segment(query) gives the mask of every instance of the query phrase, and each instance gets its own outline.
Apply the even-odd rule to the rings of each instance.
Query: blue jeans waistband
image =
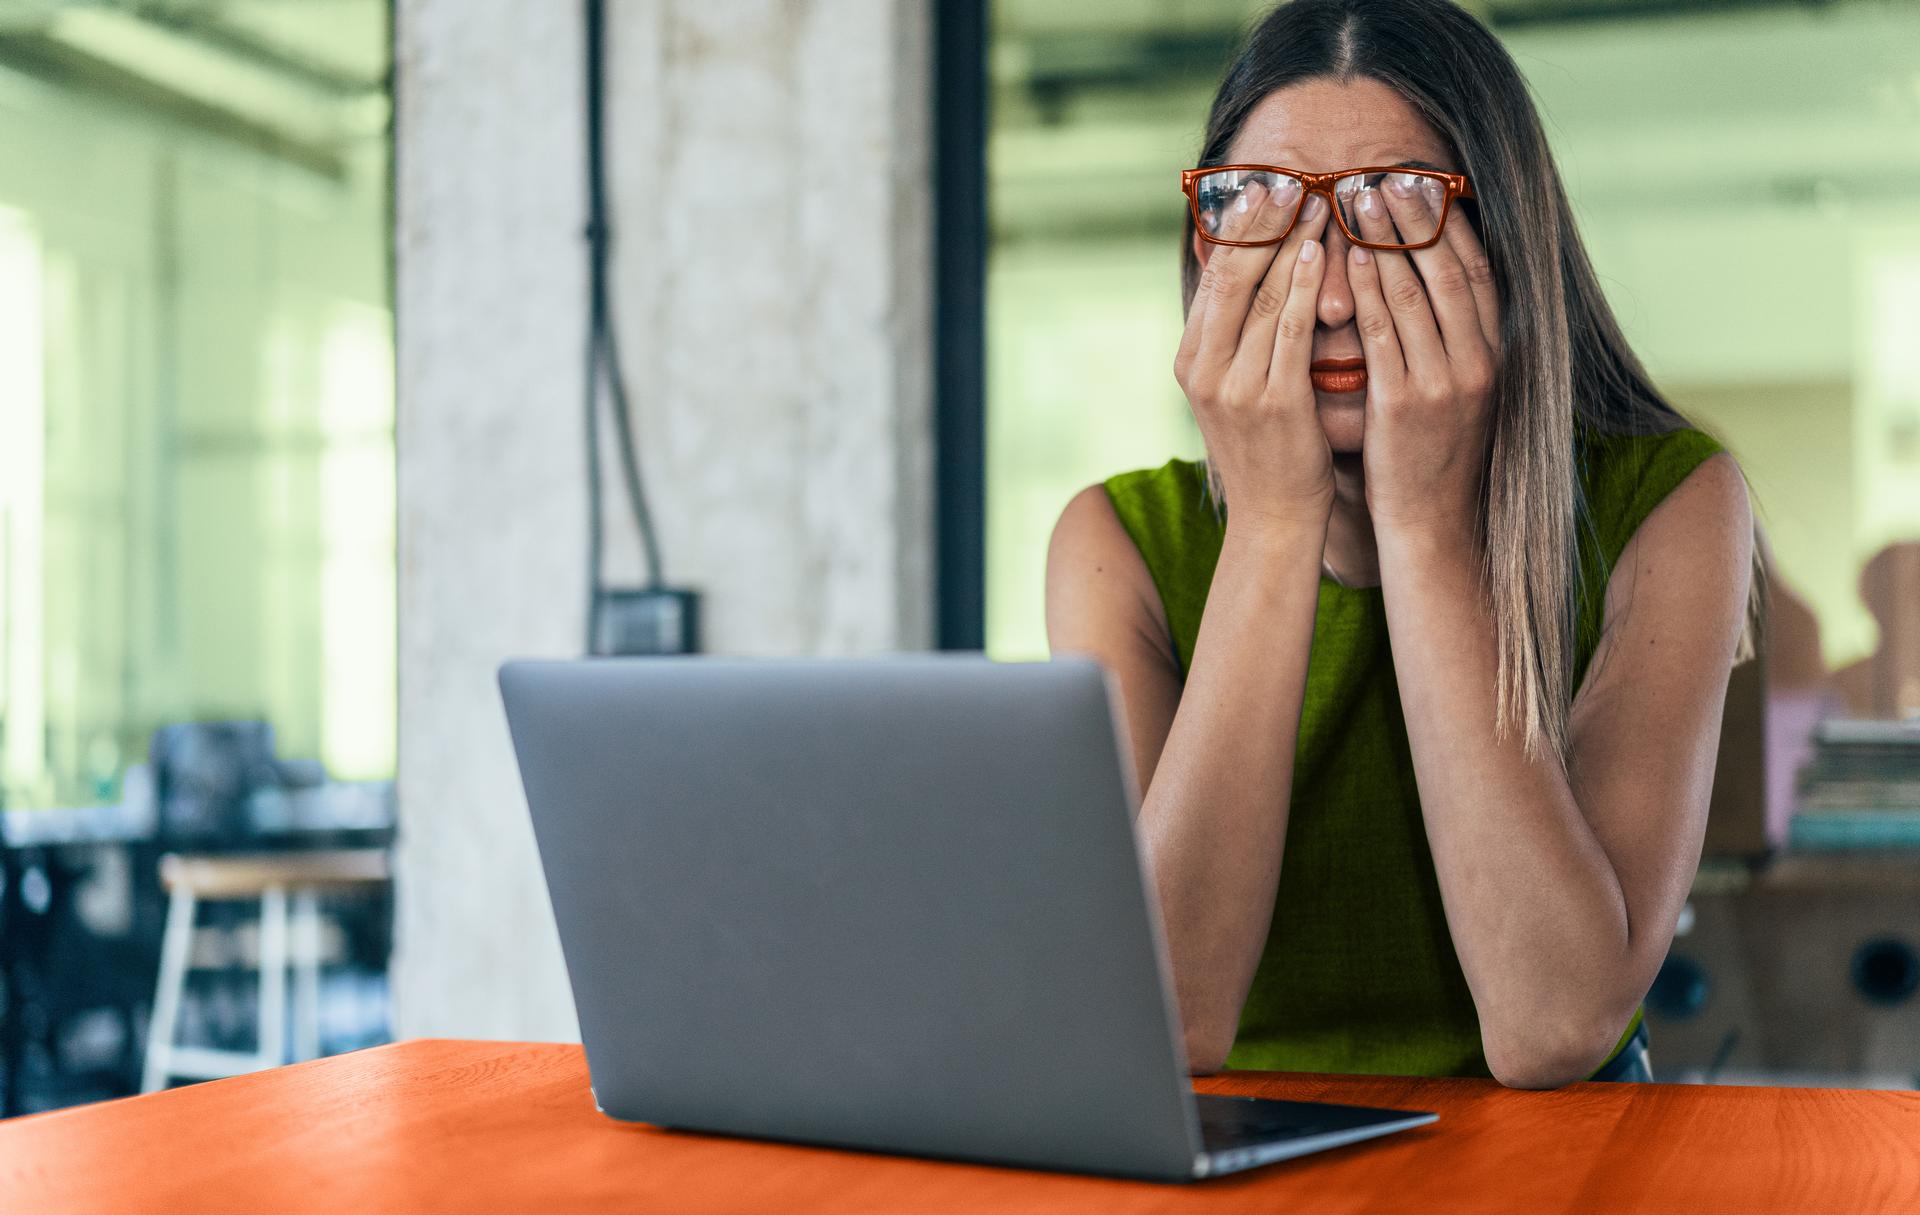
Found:
[[[1649,1037],[1644,1019],[1616,1055],[1589,1079],[1596,1081],[1619,1082],[1652,1082],[1648,1051]]]

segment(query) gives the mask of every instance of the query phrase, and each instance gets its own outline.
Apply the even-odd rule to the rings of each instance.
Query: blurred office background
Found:
[[[1739,671],[1731,691],[1706,862],[1672,959],[1649,998],[1653,1057],[1661,1077],[1915,1084],[1920,1061],[1920,730],[1849,723],[1920,715],[1920,299],[1920,6],[1865,0],[1808,3],[1660,0],[1488,0],[1476,5],[1528,76],[1596,268],[1630,339],[1675,405],[1726,440],[1746,469],[1773,552],[1774,614],[1767,661]],[[1003,659],[1045,655],[1044,558],[1051,525],[1073,492],[1114,472],[1202,454],[1198,434],[1170,368],[1180,331],[1178,170],[1193,164],[1226,44],[1267,6],[1238,0],[1130,0],[1093,6],[1055,0],[998,0],[992,34],[987,373],[987,647]]]
[[[183,1079],[276,1057],[355,1047],[397,1032],[564,1038],[576,1033],[490,677],[506,655],[578,652],[585,527],[581,419],[584,276],[579,6],[521,0],[0,0],[0,823],[5,823],[5,1070],[10,1113],[152,1085],[146,1040],[163,994]],[[670,575],[705,589],[711,649],[851,654],[969,638],[1002,660],[1045,657],[1042,579],[1048,532],[1071,493],[1110,474],[1201,450],[1170,367],[1179,332],[1177,172],[1194,158],[1209,97],[1253,0],[614,3],[610,53],[617,318]],[[1920,7],[1898,0],[1485,0],[1474,4],[1529,74],[1593,258],[1630,337],[1674,402],[1725,438],[1747,469],[1773,549],[1777,617],[1767,656],[1735,679],[1703,874],[1649,1008],[1660,1079],[1915,1085],[1920,1059],[1920,735],[1898,723],[1920,713],[1920,159]],[[637,580],[640,545],[608,490],[610,572]],[[184,887],[203,897],[163,974],[165,924]],[[965,237],[970,165],[985,227]]]
[[[389,17],[384,0],[258,3],[0,4],[0,805],[5,807],[8,1092],[15,1108],[114,1094],[136,1080],[155,992],[163,911],[154,858],[162,848],[226,854],[340,842],[343,830],[377,837],[390,820],[395,752],[393,335],[389,265]],[[179,1030],[182,1043],[211,1049],[251,1040],[259,931],[243,900],[205,909]],[[383,918],[380,910],[343,902],[321,917],[328,963],[320,1028],[329,1047],[361,1045],[385,1035]]]

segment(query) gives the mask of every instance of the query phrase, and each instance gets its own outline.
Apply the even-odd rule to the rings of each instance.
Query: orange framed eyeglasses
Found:
[[[1334,217],[1350,242],[1370,249],[1403,250],[1423,248],[1438,242],[1455,199],[1476,197],[1465,175],[1404,166],[1371,166],[1326,173],[1311,173],[1278,166],[1236,164],[1182,170],[1181,180],[1197,233],[1210,243],[1240,248],[1280,243],[1291,232],[1307,194],[1322,193],[1332,205]],[[1255,240],[1234,238],[1250,225],[1249,188],[1260,186],[1260,200],[1293,207],[1277,235]],[[1396,210],[1383,194],[1388,189],[1403,199],[1419,198],[1425,206]],[[1378,205],[1373,211],[1362,211],[1370,195]],[[1373,236],[1363,235],[1363,228],[1372,228]]]

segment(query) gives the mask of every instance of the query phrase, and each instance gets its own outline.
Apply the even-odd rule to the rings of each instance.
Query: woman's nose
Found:
[[[1356,313],[1346,267],[1350,243],[1336,221],[1330,216],[1322,235],[1327,260],[1317,303],[1318,323],[1330,329],[1336,329],[1350,322]]]

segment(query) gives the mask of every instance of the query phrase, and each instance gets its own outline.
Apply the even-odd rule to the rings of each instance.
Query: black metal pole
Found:
[[[26,1050],[26,1011],[24,972],[25,907],[20,891],[24,868],[15,849],[0,839],[0,982],[4,982],[5,1007],[0,1009],[0,1068],[4,1068],[4,1079],[0,1083],[0,1118],[9,1118],[24,1112],[24,1074]]]
[[[988,237],[986,154],[988,103],[987,50],[988,0],[940,0],[934,11],[934,267],[937,646],[950,650],[982,650],[985,640],[985,313]]]

